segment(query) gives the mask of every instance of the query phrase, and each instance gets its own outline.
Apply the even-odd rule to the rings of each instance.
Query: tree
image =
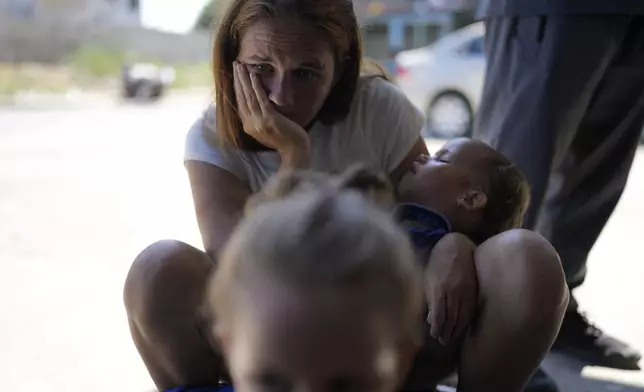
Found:
[[[194,29],[197,30],[209,30],[213,27],[215,19],[217,5],[218,1],[216,0],[209,0],[202,10],[196,22]]]
[[[194,29],[197,30],[212,30],[217,24],[220,16],[224,14],[227,8],[231,1],[229,0],[208,0],[208,3],[204,7],[201,12],[196,22]]]

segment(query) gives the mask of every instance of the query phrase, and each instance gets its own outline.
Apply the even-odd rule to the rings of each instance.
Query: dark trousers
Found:
[[[561,257],[570,288],[578,287],[585,278],[587,257],[623,192],[644,125],[644,16],[610,15],[558,15],[533,17],[493,18],[486,20],[486,50],[488,63],[484,91],[475,124],[475,136],[487,142],[516,162],[530,183],[532,200],[525,222],[525,227],[539,231],[555,246]]]

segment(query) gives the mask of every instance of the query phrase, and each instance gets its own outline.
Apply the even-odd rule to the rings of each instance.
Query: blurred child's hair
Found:
[[[363,165],[355,165],[337,176],[319,172],[302,170],[282,172],[277,174],[263,187],[261,191],[251,197],[246,204],[246,213],[263,203],[282,199],[294,193],[317,190],[317,191],[328,190],[353,190],[359,192],[369,201],[384,209],[391,209],[395,203],[395,196],[393,187],[384,173],[372,170]]]
[[[339,290],[360,287],[371,292],[364,305],[383,312],[385,320],[389,321],[397,339],[417,341],[421,316],[422,292],[414,252],[406,235],[396,224],[388,212],[379,207],[376,203],[389,203],[388,198],[394,199],[391,188],[385,177],[361,168],[357,168],[339,177],[310,172],[294,172],[280,175],[270,182],[261,193],[250,201],[247,213],[232,235],[223,253],[218,267],[209,285],[208,304],[214,310],[216,321],[225,325],[230,321],[240,295],[252,284],[251,277],[271,280],[301,290],[324,288]]]

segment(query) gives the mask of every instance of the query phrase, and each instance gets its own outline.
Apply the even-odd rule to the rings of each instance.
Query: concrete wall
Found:
[[[186,35],[181,35],[149,30],[133,26],[110,27],[92,24],[93,18],[59,18],[36,16],[26,19],[11,18],[0,12],[0,62],[58,62],[63,60],[81,45],[94,45],[111,51],[136,53],[137,56],[174,63],[209,61],[210,55],[210,36],[206,33],[197,33]]]
[[[113,51],[135,53],[139,56],[171,63],[191,63],[209,61],[211,56],[211,36],[207,33],[193,33],[186,35],[182,35],[134,27],[113,27],[99,30],[87,38],[85,42]]]
[[[72,52],[82,41],[89,31],[89,24],[76,21],[68,21],[64,24],[55,19],[35,17],[28,20],[10,18],[5,15],[0,14],[0,61],[9,62],[55,62],[61,59],[67,54]]]
[[[121,26],[140,26],[141,22],[140,5],[140,1],[126,0],[110,0],[111,7],[110,11],[106,16],[106,23]]]
[[[132,0],[0,0],[0,62],[61,62],[81,45],[99,46],[111,51],[136,53],[138,56],[173,63],[207,61],[210,56],[210,36],[205,33],[201,34],[181,35],[148,30],[140,28],[140,1]]]

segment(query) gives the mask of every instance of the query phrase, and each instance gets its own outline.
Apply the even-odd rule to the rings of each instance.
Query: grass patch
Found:
[[[213,84],[213,78],[211,68],[209,63],[205,62],[203,63],[179,65],[175,66],[176,78],[172,86],[174,88],[206,87],[211,87]]]
[[[122,65],[128,60],[128,56],[124,53],[108,51],[99,47],[89,46],[84,46],[75,51],[69,58],[68,63],[71,67],[90,76],[101,78],[118,76],[121,71]]]
[[[55,66],[47,66],[36,64],[6,64],[0,63],[0,95],[10,96],[22,91],[33,91],[54,93],[66,91],[73,82],[73,72],[67,68]]]
[[[53,92],[63,92],[72,88],[89,89],[101,89],[118,84],[124,63],[145,62],[160,65],[169,65],[155,59],[147,58],[134,54],[110,51],[100,47],[92,46],[83,46],[69,56],[65,63],[56,65],[30,64],[16,64],[0,63],[0,95],[10,96],[22,91]],[[173,65],[175,69],[176,78],[171,88],[212,87],[212,74],[208,62],[202,63]]]
[[[76,51],[70,58],[70,66],[79,72],[92,77],[101,78],[119,78],[123,64],[138,62],[142,62],[155,64],[159,66],[171,65],[175,68],[176,78],[172,86],[173,88],[186,88],[202,86],[210,86],[212,82],[211,70],[208,62],[192,64],[166,64],[158,59],[148,58],[127,53],[111,52],[99,47],[85,46]]]

